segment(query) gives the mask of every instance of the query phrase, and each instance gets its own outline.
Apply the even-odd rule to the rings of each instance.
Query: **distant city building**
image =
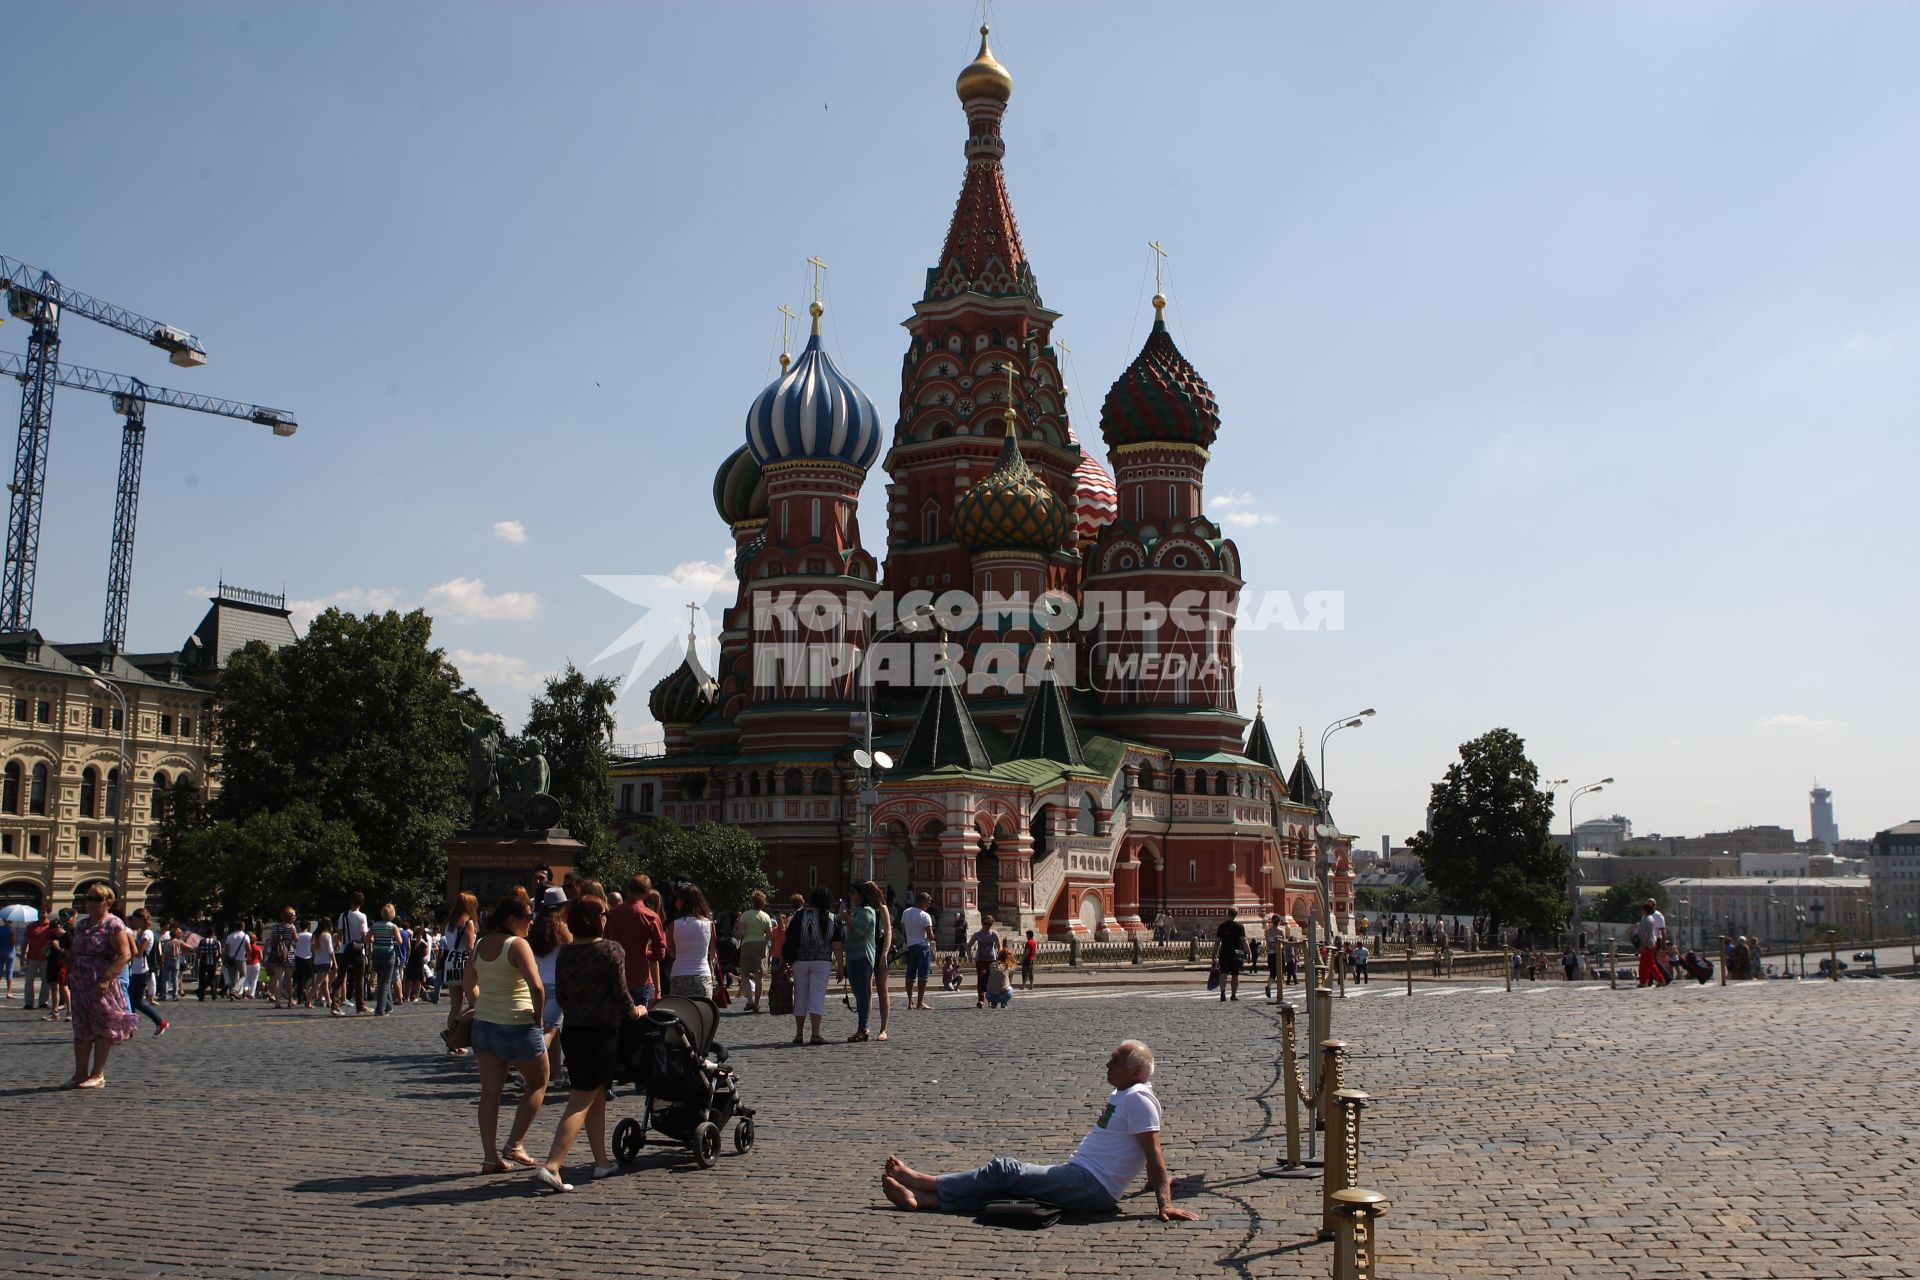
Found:
[[[1812,839],[1831,849],[1839,842],[1839,834],[1834,817],[1830,790],[1816,784],[1810,792],[1810,808]]]
[[[1616,814],[1609,817],[1595,818],[1579,823],[1574,829],[1575,851],[1614,853],[1631,842],[1632,829],[1630,819]]]
[[[1616,854],[1583,851],[1577,855],[1583,892],[1597,893],[1609,886],[1634,877],[1660,881],[1674,876],[1727,877],[1740,874],[1738,856],[1723,854],[1676,854],[1636,852],[1631,846],[1627,851]]]
[[[1768,825],[1743,827],[1691,837],[1680,836],[1674,837],[1651,834],[1633,839],[1630,844],[1635,848],[1655,848],[1671,855],[1710,855],[1761,852],[1784,852],[1794,850],[1798,843],[1791,829]]]
[[[1875,902],[1883,909],[1883,925],[1912,934],[1920,923],[1920,820],[1913,820],[1876,833],[1868,861]]]
[[[85,889],[108,879],[115,860],[115,811],[119,813],[121,913],[145,904],[148,886],[146,852],[170,788],[179,781],[209,782],[212,690],[233,651],[253,639],[280,646],[296,638],[283,598],[221,585],[198,629],[175,651],[124,654],[102,643],[62,644],[45,641],[37,630],[0,633],[0,904],[22,903],[44,912],[70,906]],[[120,699],[95,684],[95,674],[126,700],[123,718]],[[124,726],[127,771],[123,782],[120,749]]]
[[[1815,842],[1810,843],[1789,852],[1745,853],[1738,855],[1739,875],[1781,877],[1802,876],[1865,875],[1869,872],[1864,857],[1838,857],[1827,851],[1827,847]]]
[[[1872,889],[1867,877],[1795,877],[1782,879],[1754,876],[1711,877],[1677,877],[1660,881],[1673,905],[1669,925],[1689,945],[1711,947],[1719,935],[1759,937],[1766,948],[1774,951],[1823,936],[1826,929],[1839,929],[1843,941],[1868,939],[1874,931],[1871,907]]]

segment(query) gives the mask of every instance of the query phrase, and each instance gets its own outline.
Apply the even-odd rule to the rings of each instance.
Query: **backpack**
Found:
[[[275,926],[275,932],[270,944],[269,957],[269,964],[278,967],[291,967],[294,956],[294,940],[289,935],[289,928],[283,924]]]

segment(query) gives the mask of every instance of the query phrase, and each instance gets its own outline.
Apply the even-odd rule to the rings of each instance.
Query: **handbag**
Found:
[[[1211,992],[1218,987],[1221,979],[1221,964],[1217,958],[1211,963],[1207,979],[1206,989]]]
[[[470,1048],[472,1040],[472,1028],[475,1012],[470,1009],[461,1013],[447,1030],[442,1033],[448,1049],[453,1050]]]
[[[727,986],[724,981],[714,986],[712,994],[712,1001],[717,1008],[724,1009],[730,1007],[731,997]]]

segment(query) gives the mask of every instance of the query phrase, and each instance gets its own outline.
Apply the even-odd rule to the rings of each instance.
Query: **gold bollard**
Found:
[[[1322,1205],[1322,1223],[1317,1233],[1319,1239],[1328,1240],[1336,1237],[1335,1193],[1357,1184],[1359,1145],[1360,1115],[1370,1097],[1363,1091],[1343,1088],[1335,1091],[1331,1098],[1331,1119],[1326,1160],[1323,1169]]]
[[[1266,1178],[1306,1178],[1314,1176],[1310,1165],[1320,1162],[1301,1160],[1300,1114],[1303,1090],[1296,1049],[1295,1032],[1295,1012],[1291,1005],[1283,1005],[1280,1010],[1282,1042],[1282,1061],[1286,1158],[1282,1163],[1257,1169],[1259,1176]]]
[[[1378,1252],[1377,1232],[1374,1224],[1384,1213],[1390,1202],[1381,1192],[1355,1186],[1334,1193],[1335,1239],[1334,1280],[1376,1280],[1377,1274],[1375,1268]]]
[[[1415,960],[1413,945],[1409,942],[1406,948],[1406,994],[1410,997],[1413,993],[1413,972]]]
[[[1608,951],[1609,982],[1611,989],[1618,990],[1618,979],[1617,975],[1618,965],[1617,940],[1609,938]]]
[[[1840,969],[1837,954],[1837,931],[1829,930],[1828,938],[1830,957],[1829,971],[1830,980],[1836,982],[1840,981]]]
[[[1345,979],[1346,957],[1344,951],[1335,953],[1334,964],[1339,997],[1344,999],[1346,995],[1345,988]]]
[[[1315,1118],[1315,1127],[1324,1132],[1330,1128],[1332,1113],[1332,1097],[1343,1087],[1344,1059],[1347,1043],[1336,1038],[1321,1042],[1321,1055],[1320,1086],[1314,1097],[1311,1111]],[[1326,1154],[1330,1161],[1334,1154],[1330,1141]]]
[[[1510,993],[1512,989],[1512,977],[1513,965],[1511,948],[1503,949],[1503,965],[1505,977],[1505,990]]]

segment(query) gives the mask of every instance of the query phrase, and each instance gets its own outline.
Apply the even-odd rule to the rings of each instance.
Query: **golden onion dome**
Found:
[[[1010,72],[994,58],[987,39],[989,28],[984,25],[980,28],[981,40],[979,54],[959,74],[956,81],[956,92],[962,103],[981,98],[994,100],[1004,105],[1010,99],[1013,81]]]
[[[1002,453],[996,467],[965,493],[956,504],[953,518],[956,538],[969,552],[996,551],[1029,551],[1048,555],[1061,549],[1068,535],[1070,515],[1067,506],[1044,480],[1030,469],[1019,451],[1016,435],[1010,431],[1004,438]]]

